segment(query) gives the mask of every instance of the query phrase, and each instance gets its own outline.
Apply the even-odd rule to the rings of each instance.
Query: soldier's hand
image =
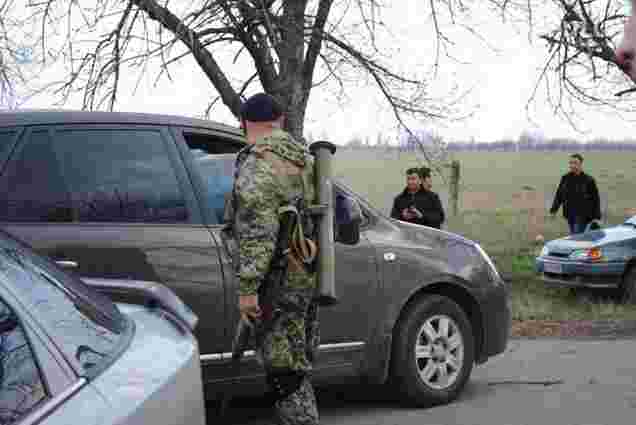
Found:
[[[246,296],[239,296],[239,309],[240,315],[242,320],[246,320],[251,321],[260,318],[261,312],[258,302],[258,295],[248,295]]]

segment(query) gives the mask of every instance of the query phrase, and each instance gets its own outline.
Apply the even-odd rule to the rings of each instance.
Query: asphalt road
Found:
[[[618,340],[572,340],[540,339],[536,340],[511,340],[507,352],[474,369],[472,378],[459,400],[449,405],[425,409],[410,409],[401,407],[376,388],[370,387],[334,387],[318,392],[321,424],[444,425],[611,425],[636,424],[636,339]],[[239,424],[250,425],[271,424],[268,408],[258,399],[244,399],[234,401],[226,422],[219,420],[211,409],[208,415],[208,424]]]

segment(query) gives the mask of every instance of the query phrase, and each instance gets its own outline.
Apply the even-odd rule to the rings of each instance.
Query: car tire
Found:
[[[621,284],[622,293],[621,295],[623,304],[636,304],[636,267],[630,267],[623,277],[622,286]]]
[[[424,298],[409,307],[399,322],[394,336],[391,383],[401,395],[401,401],[410,406],[425,407],[448,403],[456,399],[469,379],[474,364],[474,339],[471,325],[466,314],[458,304],[444,296],[432,295]],[[446,326],[448,333],[439,328]],[[442,375],[446,371],[446,378]]]

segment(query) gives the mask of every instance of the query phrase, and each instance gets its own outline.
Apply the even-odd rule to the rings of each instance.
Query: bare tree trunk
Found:
[[[307,0],[287,0],[283,2],[284,7],[283,20],[287,25],[282,30],[282,39],[278,48],[280,61],[280,77],[281,83],[278,88],[278,95],[286,106],[287,119],[286,124],[286,130],[299,140],[303,140],[303,129],[305,110],[309,92],[305,93],[303,89],[304,84],[303,77],[304,53],[304,28],[305,10],[307,6]]]
[[[305,140],[303,136],[304,122],[304,108],[300,107],[296,107],[293,103],[289,103],[287,117],[285,124],[285,128],[296,140],[303,141]]]

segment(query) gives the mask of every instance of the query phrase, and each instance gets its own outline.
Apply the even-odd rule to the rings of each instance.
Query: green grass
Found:
[[[552,193],[555,188],[561,175],[567,170],[567,153],[524,152],[520,153],[489,153],[475,152],[454,154],[452,158],[461,161],[461,173],[465,191],[491,192],[500,205],[514,193],[526,185]],[[415,155],[376,151],[357,151],[342,149],[336,153],[335,171],[337,175],[343,178],[356,189],[361,191],[380,207],[404,186],[404,170],[411,166],[421,165]],[[633,191],[633,178],[636,174],[636,159],[631,153],[585,152],[585,169],[596,178],[600,190],[608,195],[610,204],[617,207],[634,206],[625,195],[631,195]],[[443,190],[442,183],[438,176],[434,178],[439,190]]]
[[[460,215],[448,217],[446,229],[463,235],[478,242],[494,257],[499,269],[511,277],[514,319],[577,320],[636,319],[636,307],[621,305],[607,294],[596,292],[591,295],[575,295],[567,289],[546,288],[534,273],[534,256],[540,248],[528,235],[528,212],[511,208],[513,196],[528,186],[545,195],[545,210],[549,207],[552,195],[567,165],[567,153],[462,153],[455,156],[461,163],[463,200],[469,191],[487,196],[488,203],[474,208],[470,205],[460,205]],[[336,155],[335,173],[379,209],[388,214],[394,196],[404,188],[404,169],[420,164],[415,155],[366,151],[348,151],[342,148]],[[585,170],[595,177],[600,191],[607,200],[607,225],[618,224],[626,219],[625,208],[636,208],[636,158],[629,153],[585,153]],[[555,220],[548,218],[540,230],[546,241],[564,236],[567,232],[567,226],[560,214]],[[443,197],[447,189],[439,176],[435,178],[435,188]]]

